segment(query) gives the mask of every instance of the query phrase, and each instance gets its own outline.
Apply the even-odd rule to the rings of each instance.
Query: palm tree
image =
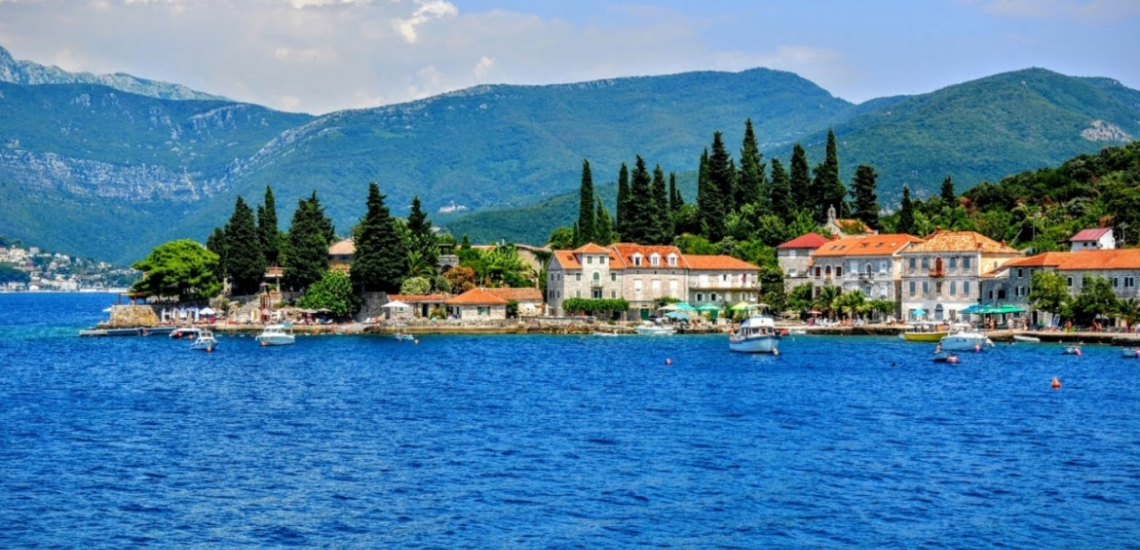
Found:
[[[435,266],[429,264],[428,260],[424,257],[421,251],[415,250],[409,250],[406,257],[407,269],[407,277],[424,277],[430,279],[434,277],[435,273]]]
[[[849,318],[853,318],[857,312],[865,304],[865,294],[860,290],[856,289],[846,293],[841,294],[837,299],[837,309],[839,309],[841,315],[846,309]]]
[[[839,287],[831,286],[825,286],[820,289],[819,294],[812,300],[812,306],[816,309],[822,312],[829,318],[833,318],[836,307],[837,300],[841,295],[841,291]]]
[[[1140,301],[1136,298],[1129,298],[1127,299],[1118,299],[1114,309],[1115,316],[1125,321],[1130,328],[1140,321]]]

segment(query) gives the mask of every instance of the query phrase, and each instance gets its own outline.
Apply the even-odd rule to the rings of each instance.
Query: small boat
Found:
[[[193,327],[181,327],[172,330],[169,334],[169,338],[180,339],[184,338],[189,339],[194,339],[200,334],[200,329]]]
[[[1064,355],[1072,355],[1081,356],[1082,354],[1080,346],[1066,346],[1061,353]]]
[[[267,325],[261,333],[255,337],[261,346],[270,346],[291,345],[295,343],[295,335],[292,333],[291,328],[285,325],[277,324],[273,325]]]
[[[808,330],[801,328],[791,328],[787,330],[787,334],[792,335],[806,335]]]
[[[609,331],[595,330],[593,333],[594,336],[613,337],[620,336],[620,333],[615,330]]]
[[[1140,359],[1140,349],[1136,348],[1121,348],[1121,357],[1127,359]]]
[[[412,341],[415,339],[414,336],[409,333],[405,332],[395,332],[395,338],[400,341]]]
[[[674,327],[666,325],[659,325],[649,321],[643,321],[635,330],[638,335],[661,336],[673,335],[676,332]]]
[[[980,351],[987,347],[993,347],[994,345],[990,339],[967,323],[956,323],[950,327],[949,333],[940,340],[941,348],[948,351]]]
[[[942,330],[937,330],[937,325],[930,323],[917,323],[912,325],[904,332],[900,334],[900,338],[906,341],[917,342],[940,342],[942,338],[948,335],[948,331]]]
[[[959,363],[959,358],[954,352],[946,350],[937,351],[932,355],[932,360],[937,363],[946,363],[955,364]]]
[[[729,349],[736,352],[749,353],[769,353],[779,355],[778,346],[781,337],[780,331],[776,329],[773,319],[765,315],[753,315],[741,323],[740,327],[729,335]]]
[[[1040,343],[1040,339],[1038,337],[1028,336],[1017,334],[1012,336],[1013,340],[1018,342],[1035,343]]]
[[[209,352],[211,352],[218,347],[218,342],[211,331],[205,330],[207,331],[199,331],[199,332],[195,340],[190,347],[193,350],[203,350]]]

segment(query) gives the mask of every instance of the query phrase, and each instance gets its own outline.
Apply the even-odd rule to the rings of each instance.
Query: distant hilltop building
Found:
[[[1111,228],[1098,228],[1094,229],[1085,229],[1080,231],[1069,240],[1071,244],[1071,252],[1075,252],[1087,250],[1110,250],[1115,249],[1115,239]]]
[[[464,205],[458,205],[453,202],[455,201],[450,201],[450,205],[443,206],[438,209],[438,213],[451,213],[463,211],[467,210],[467,207]]]

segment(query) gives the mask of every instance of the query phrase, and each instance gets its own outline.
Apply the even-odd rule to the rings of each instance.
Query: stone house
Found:
[[[392,318],[402,317],[405,313],[414,318],[426,318],[430,316],[430,312],[434,309],[443,307],[448,297],[442,294],[412,295],[389,294],[387,297],[387,302],[403,302],[409,305],[406,311],[389,311],[388,315]]]
[[[850,236],[869,235],[877,234],[877,232],[869,228],[859,220],[855,219],[837,219],[834,206],[829,206],[827,213],[827,220],[823,226],[829,234],[842,238]]]
[[[515,301],[518,305],[518,313],[520,317],[530,317],[542,315],[545,309],[544,299],[541,290],[534,288],[484,288],[484,292],[503,299],[507,301]]]
[[[980,302],[982,274],[992,271],[1022,255],[1018,250],[972,231],[939,231],[927,236],[924,242],[912,246],[902,252],[901,303],[902,312],[907,319],[923,318],[937,321],[956,320],[958,311]]]
[[[1070,252],[1076,252],[1084,250],[1106,250],[1115,249],[1115,239],[1111,228],[1098,228],[1094,229],[1085,229],[1080,231],[1069,239],[1071,246]]]
[[[824,286],[839,286],[843,292],[858,290],[862,291],[867,300],[891,300],[898,304],[900,297],[900,281],[903,265],[902,254],[913,246],[923,243],[923,239],[907,234],[881,234],[849,237],[833,240],[819,247],[812,253],[810,261],[810,280],[813,286],[813,295],[818,295]]]
[[[829,242],[827,238],[812,232],[800,236],[777,247],[777,262],[784,275],[785,291],[789,292],[796,287],[806,284],[812,284],[809,275],[810,254],[821,246]]]
[[[355,245],[352,237],[338,241],[329,247],[329,270],[338,271],[345,274],[349,273],[351,263],[355,253]]]
[[[610,249],[616,254],[623,276],[616,278],[622,282],[621,290],[616,297],[626,299],[629,303],[631,311],[637,312],[637,316],[644,319],[649,318],[656,307],[656,300],[660,298],[672,298],[678,300],[687,300],[688,265],[679,249],[671,245],[645,245],[622,243],[611,245]]]
[[[588,243],[574,250],[554,250],[547,269],[547,284],[546,301],[549,315],[559,316],[566,314],[561,305],[567,298],[613,299],[624,297],[622,287],[624,283],[622,266],[616,252],[592,243]]]
[[[474,288],[464,293],[444,301],[449,317],[465,320],[476,320],[481,321],[506,319],[506,310],[507,300],[489,293],[485,289]]]
[[[757,266],[726,255],[686,255],[682,258],[689,268],[687,275],[688,281],[688,296],[686,301],[694,305],[709,303],[730,305],[743,301],[754,303],[758,300],[760,285]]]

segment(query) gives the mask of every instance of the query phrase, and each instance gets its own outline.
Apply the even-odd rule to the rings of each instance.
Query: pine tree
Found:
[[[764,213],[768,210],[767,205],[768,191],[765,184],[764,168],[751,121],[749,118],[746,122],[745,133],[741,151],[739,176],[736,192],[735,202],[738,207],[747,204],[758,206]]]
[[[265,258],[262,253],[253,211],[244,201],[242,197],[238,195],[233,213],[225,229],[225,248],[227,252],[226,274],[231,280],[233,292],[238,295],[252,294],[257,291],[266,270]]]
[[[876,230],[880,229],[879,218],[879,212],[880,208],[877,202],[876,183],[877,174],[873,167],[866,165],[859,165],[854,176],[852,192],[854,199],[854,216],[861,221],[869,228]]]
[[[611,244],[613,241],[613,227],[612,220],[600,197],[596,198],[595,235],[594,242],[599,245],[604,246]]]
[[[226,265],[225,261],[226,255],[226,248],[225,235],[222,228],[215,227],[213,231],[206,241],[206,248],[217,255],[219,259],[217,268],[219,273],[224,275],[226,272]]]
[[[427,219],[427,215],[423,210],[418,195],[413,198],[412,206],[407,219],[406,229],[410,242],[406,243],[406,249],[418,252],[422,262],[434,269],[438,262],[439,256],[439,242],[437,236],[432,230],[432,222]]]
[[[703,236],[709,240],[709,226],[707,220],[714,216],[722,215],[719,189],[710,181],[708,173],[709,155],[707,147],[703,152],[699,162],[696,204],[697,208],[697,217],[701,226]]]
[[[335,237],[331,220],[326,217],[315,190],[310,198],[299,200],[285,240],[286,244],[282,260],[282,266],[286,283],[295,289],[303,289],[320,280],[328,269],[329,257],[328,250]]]
[[[947,176],[942,183],[941,188],[941,200],[947,205],[953,207],[958,205],[957,200],[957,196],[954,188],[954,184],[950,176]]]
[[[578,224],[579,230],[579,239],[581,242],[575,244],[584,244],[596,240],[595,233],[595,228],[594,191],[590,166],[588,161],[584,160],[582,170]]]
[[[816,221],[823,224],[827,218],[827,212],[830,207],[834,207],[838,216],[843,217],[849,215],[849,208],[845,200],[847,193],[846,189],[839,176],[839,165],[834,132],[829,129],[825,160],[814,169],[813,191],[816,201]]]
[[[260,243],[267,265],[278,265],[279,259],[279,252],[281,245],[281,235],[278,225],[278,219],[275,204],[275,199],[271,187],[267,185],[263,205],[258,206],[258,231]]]
[[[656,165],[653,175],[652,186],[653,206],[650,221],[655,233],[654,237],[651,242],[655,244],[667,244],[672,242],[673,232],[672,216],[669,206],[664,173],[660,165]]]
[[[771,212],[781,218],[786,225],[795,219],[796,213],[799,209],[795,202],[789,178],[778,158],[771,159],[772,167],[772,178],[770,188],[770,198]]]
[[[616,219],[615,224],[616,230],[619,234],[619,238],[626,242],[628,231],[628,223],[629,213],[627,209],[630,199],[629,178],[628,170],[624,162],[619,171],[618,182],[618,186],[616,206]]]
[[[398,292],[406,271],[405,267],[407,251],[388,208],[384,203],[385,195],[381,195],[378,184],[374,182],[369,184],[367,211],[360,224],[359,234],[355,243],[355,253],[351,264],[350,277],[353,285],[365,292],[370,291]]]
[[[711,183],[717,188],[720,200],[720,206],[717,218],[720,220],[714,225],[710,225],[710,241],[717,242],[723,237],[723,219],[729,213],[737,211],[739,206],[735,201],[736,193],[736,172],[734,164],[723,143],[723,135],[719,132],[714,132],[713,143],[708,165],[708,176]]]
[[[904,185],[902,191],[902,198],[895,231],[896,233],[913,234],[915,229],[914,206],[910,197],[910,192],[908,186]]]
[[[684,201],[676,183],[676,175],[674,172],[670,172],[669,181],[669,208],[671,213],[676,213],[684,205]]]
[[[626,209],[628,220],[626,224],[626,232],[621,236],[625,242],[644,244],[649,244],[655,241],[656,231],[653,225],[654,202],[650,175],[642,157],[637,156],[635,167],[631,174],[631,180],[628,203]]]
[[[797,142],[793,147],[793,152],[790,164],[790,185],[796,209],[809,210],[814,218],[816,203],[812,188],[812,183],[809,172],[809,168],[805,150]]]

